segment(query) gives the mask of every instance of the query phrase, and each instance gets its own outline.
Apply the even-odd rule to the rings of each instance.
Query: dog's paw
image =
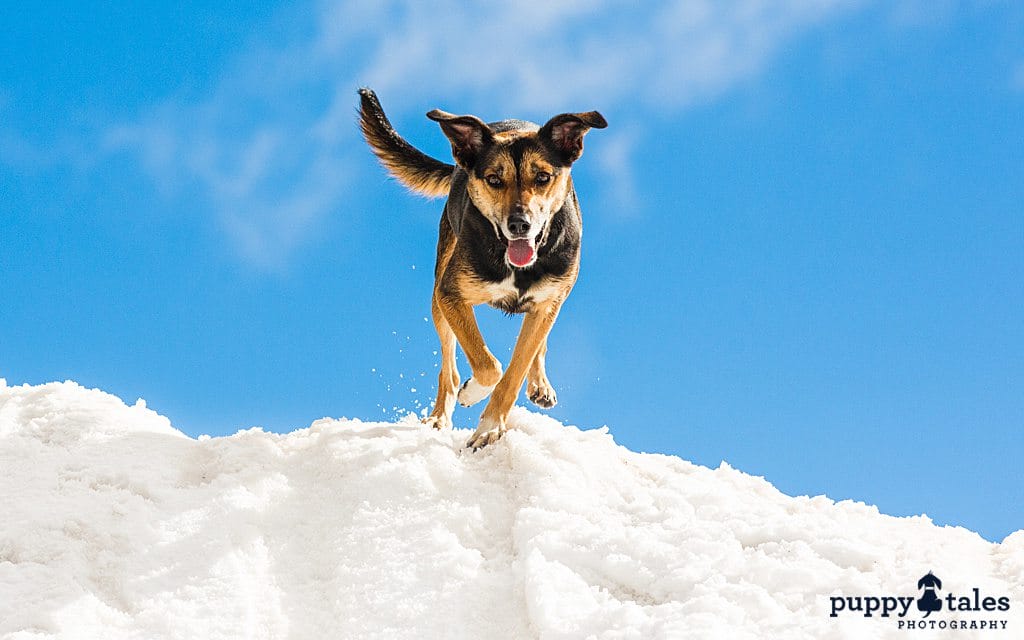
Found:
[[[538,381],[532,381],[528,383],[527,392],[529,400],[538,406],[545,409],[549,409],[553,407],[557,404],[557,396],[554,390],[546,379]]]
[[[458,394],[458,402],[462,405],[466,407],[472,406],[489,395],[496,385],[485,386],[477,383],[476,379],[471,377],[461,387]]]
[[[421,423],[429,426],[435,429],[440,430],[452,428],[452,421],[450,416],[443,414],[439,415],[430,415],[421,419]]]
[[[506,430],[503,422],[497,422],[485,419],[481,419],[479,426],[471,436],[467,442],[466,447],[475,451],[498,441],[502,436]]]

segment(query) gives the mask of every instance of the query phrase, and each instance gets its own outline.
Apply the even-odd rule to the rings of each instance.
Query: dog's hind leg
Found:
[[[431,304],[433,321],[440,341],[441,365],[438,380],[438,391],[433,411],[421,421],[437,429],[441,429],[452,426],[452,414],[454,410],[457,390],[459,386],[459,376],[456,364],[456,337],[440,308],[435,293]]]
[[[438,294],[439,306],[467,357],[472,370],[472,375],[458,392],[458,402],[464,406],[471,406],[489,395],[502,376],[502,367],[500,362],[488,349],[478,328],[472,306],[457,296]]]
[[[537,406],[547,409],[557,405],[557,396],[546,375],[545,362],[547,347],[547,339],[545,338],[527,373],[527,397]]]

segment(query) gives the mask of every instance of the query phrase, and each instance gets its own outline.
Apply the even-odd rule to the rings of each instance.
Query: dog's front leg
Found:
[[[527,373],[527,396],[533,403],[542,408],[549,409],[557,405],[557,395],[546,375],[545,358],[547,350],[547,339],[545,338]]]
[[[465,406],[471,406],[488,395],[502,377],[502,369],[500,361],[490,352],[485,343],[477,325],[472,305],[457,295],[438,292],[436,296],[439,306],[467,357],[472,370],[472,377],[463,385],[458,394],[458,401]]]
[[[518,396],[528,370],[534,362],[552,327],[559,312],[563,300],[555,299],[543,305],[538,305],[526,314],[508,368],[494,389],[490,401],[481,416],[478,427],[467,443],[468,447],[477,449],[497,441],[505,431],[506,419]]]

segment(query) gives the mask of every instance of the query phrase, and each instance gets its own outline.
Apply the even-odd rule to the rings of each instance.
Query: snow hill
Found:
[[[140,401],[128,407],[116,397],[69,382],[15,387],[0,383],[0,637],[13,639],[396,638],[1010,638],[1024,638],[1024,530],[995,545],[964,529],[935,527],[926,517],[893,518],[863,504],[783,495],[768,483],[725,465],[709,470],[674,457],[634,453],[616,445],[606,430],[581,431],[518,408],[511,418],[514,429],[500,443],[474,454],[461,450],[469,431],[435,432],[411,420],[390,424],[324,419],[287,435],[248,429],[229,437],[190,439]],[[1013,607],[1003,614],[945,614],[944,620],[1006,619],[1008,630],[901,631],[896,619],[852,613],[830,618],[830,596],[917,596],[916,581],[929,570],[943,578],[945,590],[1008,596]]]

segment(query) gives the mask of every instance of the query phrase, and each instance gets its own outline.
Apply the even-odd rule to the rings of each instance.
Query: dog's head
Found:
[[[571,190],[570,167],[582,155],[584,135],[592,128],[604,128],[608,125],[599,112],[566,113],[554,117],[541,127],[496,131],[474,116],[458,116],[434,109],[426,115],[438,123],[451,142],[454,159],[468,174],[468,194],[474,204],[492,223],[499,238],[506,246],[506,259],[512,267],[526,268],[535,263],[538,245],[542,242],[552,217],[564,204]]]

